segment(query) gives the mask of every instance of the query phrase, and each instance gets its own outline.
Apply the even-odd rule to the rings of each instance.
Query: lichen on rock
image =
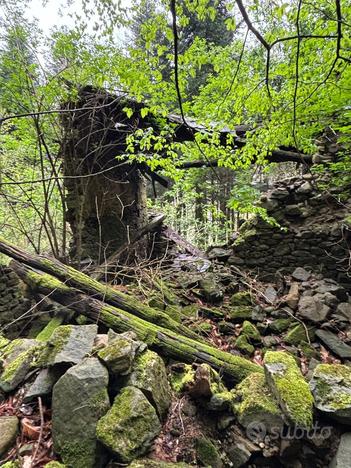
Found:
[[[45,351],[41,356],[37,366],[42,367],[64,363],[76,364],[79,362],[92,351],[94,345],[94,341],[97,334],[97,325],[91,325],[75,326],[73,325],[61,325],[56,328],[46,343]]]
[[[314,371],[310,382],[310,386],[314,399],[316,408],[332,418],[344,424],[351,424],[351,370],[349,366],[338,364],[319,364]]]
[[[98,352],[98,356],[106,365],[112,375],[127,374],[132,371],[131,370],[136,354],[144,349],[146,345],[141,342],[134,339],[126,334],[119,334],[121,335],[114,334],[108,342],[108,345]]]
[[[70,368],[58,381],[54,386],[52,404],[53,418],[53,439],[55,451],[59,453],[64,463],[75,468],[97,468],[103,465],[105,458],[103,450],[96,438],[96,426],[99,419],[108,411],[110,404],[107,391],[108,379],[108,373],[106,369],[97,358],[88,358]]]

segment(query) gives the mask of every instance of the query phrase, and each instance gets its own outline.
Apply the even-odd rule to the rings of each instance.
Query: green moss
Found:
[[[170,380],[171,386],[174,391],[178,393],[185,391],[189,384],[193,383],[194,381],[195,376],[195,372],[191,365],[185,365],[184,367],[184,371],[180,373],[175,372],[171,374],[171,378]]]
[[[272,383],[272,388],[275,392],[276,396],[279,400],[284,411],[292,422],[298,426],[310,428],[313,422],[313,415],[312,411],[313,405],[313,398],[308,385],[304,379],[296,363],[294,357],[285,352],[279,351],[268,351],[265,355],[264,361],[269,370],[267,370],[267,378]]]
[[[15,377],[19,370],[23,365],[26,361],[31,360],[32,352],[32,350],[28,350],[22,353],[10,363],[6,366],[1,376],[1,380],[4,382],[8,383],[12,382],[13,378]]]
[[[235,348],[244,353],[249,355],[253,354],[253,353],[255,349],[253,345],[249,343],[248,339],[245,335],[241,335],[235,340],[234,344]]]
[[[206,322],[202,322],[198,324],[196,324],[192,327],[198,332],[205,335],[209,334],[212,330],[212,326],[210,323]]]
[[[82,315],[80,315],[75,319],[77,324],[80,325],[84,325],[88,323],[88,318],[86,316],[81,314]]]
[[[98,352],[98,355],[102,360],[113,361],[118,359],[125,355],[124,350],[129,348],[132,353],[131,345],[131,341],[119,335],[118,339],[113,339],[110,344],[106,346]]]
[[[306,342],[302,342],[299,344],[299,348],[308,359],[314,358],[318,359],[319,357],[319,353],[313,346]]]
[[[66,465],[70,467],[79,468],[93,468],[91,457],[92,449],[92,445],[91,441],[87,440],[66,440],[61,446],[59,452],[60,456]]]
[[[155,295],[149,299],[148,304],[149,307],[161,310],[163,311],[165,309],[166,305],[163,299],[160,295]]]
[[[179,322],[180,323],[183,316],[181,307],[177,305],[167,305],[164,312],[171,318],[177,322]]]
[[[238,246],[244,243],[250,239],[251,238],[255,238],[257,234],[257,232],[256,228],[249,224],[246,225],[246,223],[241,227],[240,232],[238,238],[234,241],[233,246]]]
[[[312,327],[307,327],[307,331],[306,333],[306,328],[301,324],[297,324],[288,331],[284,338],[284,341],[288,344],[296,346],[300,344],[301,342],[305,342],[309,339],[307,338],[313,339],[314,335],[314,328]],[[308,331],[308,335],[307,337],[307,333]]]
[[[43,348],[42,343],[37,346],[33,346],[26,350],[22,352],[8,363],[5,368],[1,376],[1,385],[4,391],[9,391],[15,388],[25,377],[31,366],[33,366],[35,362],[36,357],[40,354]]]
[[[235,306],[230,309],[227,313],[228,318],[229,320],[237,323],[238,322],[242,322],[245,320],[250,320],[252,317],[253,310],[252,306]]]
[[[199,306],[195,305],[196,304],[192,304],[182,308],[182,314],[190,318],[198,318],[199,310]]]
[[[247,291],[241,291],[243,292],[238,292],[232,295],[230,299],[230,304],[233,306],[248,306],[252,305],[252,301],[251,294]]]
[[[97,438],[107,447],[116,454],[121,461],[128,462],[146,452],[149,448],[154,437],[159,433],[161,426],[155,410],[140,390],[134,387],[128,386],[123,388],[121,392],[116,398],[111,408],[98,422],[96,430]]]
[[[10,342],[11,341],[1,335],[0,336],[0,354],[9,344]]]
[[[334,410],[340,410],[351,407],[351,395],[349,390],[351,386],[351,368],[341,364],[319,364],[316,368],[313,375],[313,380],[315,381],[316,389],[316,398],[323,401],[323,405],[327,405]]]
[[[49,364],[54,361],[55,356],[62,351],[64,347],[67,343],[72,332],[72,325],[61,325],[56,328],[47,342],[43,353],[38,358],[36,363],[37,367],[43,367]]]
[[[33,271],[27,271],[27,278],[31,284],[31,285],[35,290],[38,286],[41,288],[49,290],[68,291],[70,290],[69,286],[68,286],[53,276],[49,274],[43,273],[37,273]]]
[[[254,343],[258,343],[261,342],[261,337],[259,332],[256,327],[252,323],[248,321],[244,321],[242,329],[241,334],[246,336],[250,342]]]
[[[64,317],[53,317],[43,330],[37,335],[36,339],[39,341],[47,341],[52,335],[55,330],[62,324],[63,318]]]
[[[108,410],[110,406],[110,403],[108,393],[106,388],[104,388],[94,395],[90,396],[86,403],[87,405],[97,416],[99,418],[105,414]]]
[[[121,333],[133,330],[136,334],[139,340],[144,342],[150,346],[154,344],[156,340],[158,329],[153,323],[147,322],[121,310],[121,316],[116,316],[116,312],[114,307],[105,304],[100,310],[100,316],[105,325],[109,326],[111,329],[116,330]],[[123,321],[122,317],[126,317]]]
[[[19,468],[21,467],[21,463],[18,461],[10,461],[0,466],[3,468]]]
[[[269,324],[269,328],[272,332],[279,333],[280,333],[286,330],[290,327],[292,320],[293,319],[287,318],[278,318]]]
[[[67,466],[57,461],[52,461],[50,462],[44,466],[46,467],[44,468],[64,468]]]
[[[351,216],[348,216],[343,219],[343,223],[347,225],[349,227],[351,227]],[[350,194],[348,193],[347,193],[347,197],[348,199]]]
[[[339,364],[319,364],[314,372],[318,375],[325,375],[339,379],[342,379],[346,384],[350,384],[351,386],[351,368],[345,365]]]
[[[279,420],[281,412],[277,403],[273,395],[266,384],[264,375],[259,373],[253,373],[246,378],[232,391],[232,395],[235,399],[232,408],[237,417],[239,422],[246,427],[251,422],[269,418]]]
[[[9,356],[14,350],[22,344],[24,340],[20,338],[10,341],[9,340],[2,350],[1,357],[5,358]]]
[[[196,449],[197,459],[205,466],[209,466],[212,468],[222,467],[222,463],[217,449],[211,441],[205,437],[201,437],[196,440]]]

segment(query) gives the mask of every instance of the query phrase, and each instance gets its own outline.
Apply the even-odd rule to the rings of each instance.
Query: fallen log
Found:
[[[217,349],[202,342],[190,338],[152,323],[147,322],[127,312],[87,295],[76,289],[69,286],[51,275],[37,271],[32,268],[13,261],[11,265],[24,282],[30,286],[34,291],[48,296],[53,300],[88,317],[96,323],[101,323],[119,333],[129,331],[134,331],[139,339],[147,343],[149,347],[167,356],[186,362],[197,362],[206,363],[220,372],[227,378],[235,383],[239,382],[252,372],[262,372],[262,367],[246,359]]]
[[[194,339],[201,340],[196,333],[173,319],[163,311],[154,309],[142,303],[138,298],[134,298],[115,289],[108,285],[99,282],[72,267],[68,266],[53,258],[29,253],[9,243],[0,237],[0,252],[20,262],[54,276],[62,281],[67,285],[80,290],[93,297],[101,300],[106,303],[124,310],[149,322],[157,324],[167,329],[177,332]]]

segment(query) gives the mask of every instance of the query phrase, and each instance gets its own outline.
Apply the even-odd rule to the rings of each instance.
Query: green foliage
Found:
[[[195,144],[182,145],[170,142],[173,128],[167,125],[157,134],[147,127],[130,135],[128,149],[131,159],[143,162],[174,180],[172,190],[154,205],[167,211],[172,225],[188,235],[189,239],[202,245],[228,240],[230,230],[235,229],[237,214],[257,214],[272,223],[258,203],[259,191],[253,185],[252,163],[265,168],[269,153],[278,147],[293,148],[311,154],[316,153],[315,137],[329,124],[338,135],[343,148],[338,160],[326,168],[332,174],[331,185],[350,184],[349,134],[351,69],[350,64],[351,0],[340,0],[342,22],[338,21],[335,5],[321,1],[303,2],[299,12],[297,3],[264,0],[245,3],[248,16],[270,48],[269,63],[266,49],[249,30],[235,3],[219,0],[177,1],[178,81],[181,103],[178,98],[175,83],[174,39],[168,0],[135,0],[125,8],[120,0],[84,0],[72,28],[55,28],[48,36],[44,36],[35,21],[27,20],[27,1],[12,0],[0,5],[4,21],[0,21],[0,115],[31,114],[25,118],[14,118],[2,123],[0,130],[0,225],[5,236],[38,251],[50,251],[57,256],[66,255],[69,233],[65,216],[65,193],[58,150],[61,139],[60,115],[56,113],[40,115],[36,113],[58,109],[63,102],[75,97],[79,86],[90,85],[124,93],[146,104],[141,111],[142,117],[162,120],[169,112],[180,114],[180,103],[185,115],[212,129],[212,134],[197,133]],[[243,123],[250,125],[245,146],[233,148],[234,134],[224,147],[218,130],[226,127],[232,129]],[[202,169],[181,173],[177,168],[183,161],[218,160],[218,168]],[[125,108],[126,116],[132,116],[132,109]],[[296,38],[298,30],[304,37]]]

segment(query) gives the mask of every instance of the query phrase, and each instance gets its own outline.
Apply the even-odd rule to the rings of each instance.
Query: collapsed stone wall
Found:
[[[10,335],[14,334],[23,327],[23,322],[19,321],[17,322],[20,316],[30,309],[31,304],[31,300],[25,297],[25,286],[10,266],[0,265],[0,326],[10,329]]]
[[[341,283],[351,285],[350,245],[351,241],[351,193],[350,189],[334,187],[329,190],[320,190],[322,179],[316,180],[309,174],[305,174],[302,178],[297,177],[282,181],[276,184],[273,189],[261,197],[261,205],[267,209],[268,215],[276,219],[280,225],[279,227],[271,225],[260,218],[254,218],[246,222],[239,231],[239,235],[232,245],[232,250],[228,262],[241,268],[246,268],[254,271],[261,279],[269,281],[274,279],[277,273],[290,273],[298,266],[304,267],[334,279]]]

